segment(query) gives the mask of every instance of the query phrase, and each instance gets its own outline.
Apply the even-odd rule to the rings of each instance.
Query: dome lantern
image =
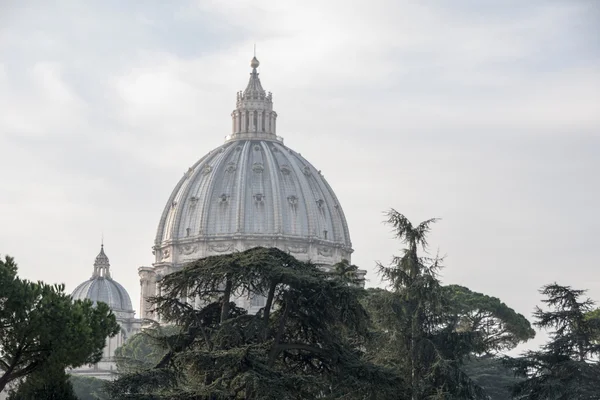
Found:
[[[124,287],[117,282],[111,277],[109,260],[105,252],[103,243],[99,253],[95,259],[92,277],[88,280],[78,285],[72,293],[73,300],[80,300],[89,299],[95,304],[98,302],[105,302],[113,311],[129,313],[134,313],[130,297]]]
[[[100,252],[96,258],[94,264],[94,269],[93,273],[92,278],[101,277],[110,278],[110,265],[109,260],[105,253],[103,244],[101,244],[101,248]]]
[[[236,104],[236,108],[232,113],[232,133],[226,140],[245,139],[252,138],[266,140],[274,140],[283,141],[276,134],[276,124],[277,114],[273,109],[273,101],[271,92],[266,92],[263,88],[257,70],[260,63],[256,57],[253,57],[250,64],[252,70],[248,84],[245,90],[237,93]]]

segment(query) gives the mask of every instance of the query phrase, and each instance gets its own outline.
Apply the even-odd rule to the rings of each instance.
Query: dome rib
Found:
[[[282,233],[283,231],[282,223],[281,219],[285,212],[282,206],[281,197],[280,181],[278,178],[276,171],[279,168],[272,154],[272,149],[267,145],[269,143],[261,142],[264,154],[268,161],[265,164],[265,169],[269,174],[272,186],[271,195],[272,193],[273,211],[274,229],[276,233]]]
[[[236,229],[235,233],[240,234],[244,232],[245,224],[245,214],[246,210],[245,205],[244,195],[246,191],[245,179],[242,178],[247,175],[247,161],[248,147],[251,145],[250,142],[245,142],[239,151],[238,162],[239,170],[237,176],[238,187],[237,196],[237,208]],[[237,150],[238,143],[235,150]]]

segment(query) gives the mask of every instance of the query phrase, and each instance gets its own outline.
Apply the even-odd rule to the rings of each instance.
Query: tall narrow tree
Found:
[[[375,291],[370,300],[372,310],[381,310],[374,316],[393,345],[388,347],[389,351],[382,354],[384,364],[394,365],[400,370],[405,369],[412,400],[460,398],[468,399],[485,398],[483,391],[469,379],[460,367],[465,356],[473,350],[479,341],[477,332],[458,330],[458,320],[449,310],[444,291],[437,276],[441,261],[439,257],[428,257],[419,255],[419,249],[427,250],[427,235],[436,219],[429,219],[415,226],[403,215],[392,209],[387,214],[388,218],[387,222],[393,226],[397,238],[406,246],[402,255],[394,258],[391,266],[380,265],[380,271],[392,288],[393,292]]]

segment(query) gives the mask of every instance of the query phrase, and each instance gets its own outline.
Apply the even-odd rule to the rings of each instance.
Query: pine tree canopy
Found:
[[[116,399],[276,399],[339,398],[366,399],[403,398],[400,377],[389,368],[378,366],[364,358],[364,349],[371,333],[368,315],[360,301],[366,292],[361,288],[350,284],[340,276],[340,268],[327,272],[310,263],[301,262],[276,248],[254,248],[243,252],[205,258],[192,263],[164,278],[161,282],[163,296],[154,299],[157,311],[165,320],[182,328],[182,333],[164,336],[162,345],[168,350],[163,358],[152,368],[125,375],[112,385],[111,392]],[[233,296],[265,296],[267,305],[253,315],[234,305]],[[197,299],[204,305],[195,310],[190,299]]]
[[[112,312],[104,302],[94,305],[89,301],[73,301],[70,295],[64,293],[64,285],[52,285],[20,279],[17,275],[17,265],[11,257],[6,256],[4,260],[0,259],[0,392],[10,381],[19,380],[39,370],[62,369],[98,362],[101,358],[106,338],[117,334],[120,329]],[[39,373],[38,379],[49,375],[46,373]]]

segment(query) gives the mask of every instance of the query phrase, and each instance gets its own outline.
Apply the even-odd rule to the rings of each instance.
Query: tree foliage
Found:
[[[530,322],[522,315],[518,313],[497,298],[474,292],[465,287],[457,285],[443,286],[443,294],[447,301],[451,312],[458,320],[459,331],[470,332],[479,332],[481,340],[477,353],[481,354],[490,352],[494,353],[513,349],[519,344],[535,337],[535,332],[532,328]]]
[[[161,317],[182,328],[182,332],[164,336],[159,340],[166,353],[154,368],[123,376],[111,385],[110,392],[114,399],[275,399],[337,398],[370,399],[405,398],[399,376],[390,370],[365,360],[364,349],[370,333],[368,316],[360,301],[365,291],[341,279],[339,272],[326,273],[311,263],[302,262],[277,249],[254,248],[243,252],[201,259],[165,277],[161,283],[164,295],[153,300]],[[257,314],[249,314],[232,301],[235,296],[253,296],[257,294],[265,297],[265,305]],[[198,298],[203,305],[199,310],[192,307],[189,300]]]
[[[513,371],[505,366],[501,358],[491,355],[485,355],[480,357],[470,357],[465,363],[464,370],[471,379],[485,390],[486,394],[490,397],[490,400],[509,400],[512,398],[511,393],[511,387],[522,379],[515,377]]]
[[[277,249],[255,248],[244,252],[205,258],[189,264],[161,281],[163,295],[152,300],[162,320],[179,327],[169,332],[151,330],[135,336],[118,351],[120,372],[127,372],[108,388],[113,399],[302,399],[309,398],[338,399],[487,399],[487,393],[465,372],[473,363],[465,365],[470,355],[510,349],[535,335],[528,321],[499,300],[456,285],[442,286],[437,276],[441,261],[438,257],[424,257],[418,252],[427,248],[427,236],[434,218],[414,226],[403,216],[392,209],[388,218],[406,249],[389,267],[380,266],[380,270],[391,289],[361,289],[357,267],[344,260],[324,271],[309,263],[301,262]],[[240,296],[250,298],[256,295],[265,297],[264,308],[251,315],[232,300]],[[475,377],[493,392],[498,386],[490,386],[482,370]]]
[[[600,329],[599,320],[590,317],[594,303],[589,299],[580,300],[585,291],[555,284],[543,286],[541,293],[547,297],[543,302],[548,306],[548,311],[537,306],[534,315],[536,319],[535,325],[544,329],[553,329],[550,341],[538,351],[530,351],[515,359],[506,358],[505,363],[513,369],[516,375],[525,379],[514,386],[513,395],[517,398],[533,400],[574,399],[600,399],[600,365],[598,361],[600,345],[594,341]]]
[[[121,346],[115,350],[115,359],[119,373],[127,373],[136,372],[153,367],[163,358],[167,351],[161,344],[163,336],[173,335],[181,332],[181,328],[173,326],[162,326],[156,323],[153,327],[149,327],[131,337]]]
[[[43,370],[50,367],[61,370],[99,361],[107,338],[118,333],[119,328],[114,316],[106,304],[100,302],[96,307],[89,301],[73,301],[71,297],[64,293],[64,285],[49,285],[42,282],[36,283],[20,279],[17,275],[17,266],[13,259],[7,256],[4,260],[0,260],[0,391],[11,381],[23,378],[39,369]],[[40,374],[40,378],[46,374]]]
[[[586,320],[590,321],[591,326],[598,327],[595,331],[593,335],[593,339],[594,343],[599,344],[600,344],[600,308],[598,308],[594,310],[589,312],[585,315]]]
[[[73,390],[78,400],[111,400],[106,393],[105,388],[107,382],[97,378],[85,376],[79,376],[73,375],[68,378],[73,387]]]
[[[480,332],[460,330],[460,321],[449,307],[445,291],[437,277],[441,261],[438,257],[431,258],[419,255],[419,249],[427,250],[427,235],[435,219],[427,220],[415,226],[403,215],[392,209],[388,214],[388,223],[392,225],[398,238],[406,246],[402,256],[394,257],[391,267],[380,265],[380,271],[391,287],[392,291],[373,290],[367,300],[375,322],[379,329],[379,336],[368,351],[378,364],[393,366],[404,378],[412,399],[470,399],[487,398],[482,389],[473,382],[461,368],[464,358],[477,349],[480,342]]]
[[[15,389],[11,390],[7,400],[78,400],[68,376],[63,369],[50,367],[45,367],[36,370],[25,378]]]

